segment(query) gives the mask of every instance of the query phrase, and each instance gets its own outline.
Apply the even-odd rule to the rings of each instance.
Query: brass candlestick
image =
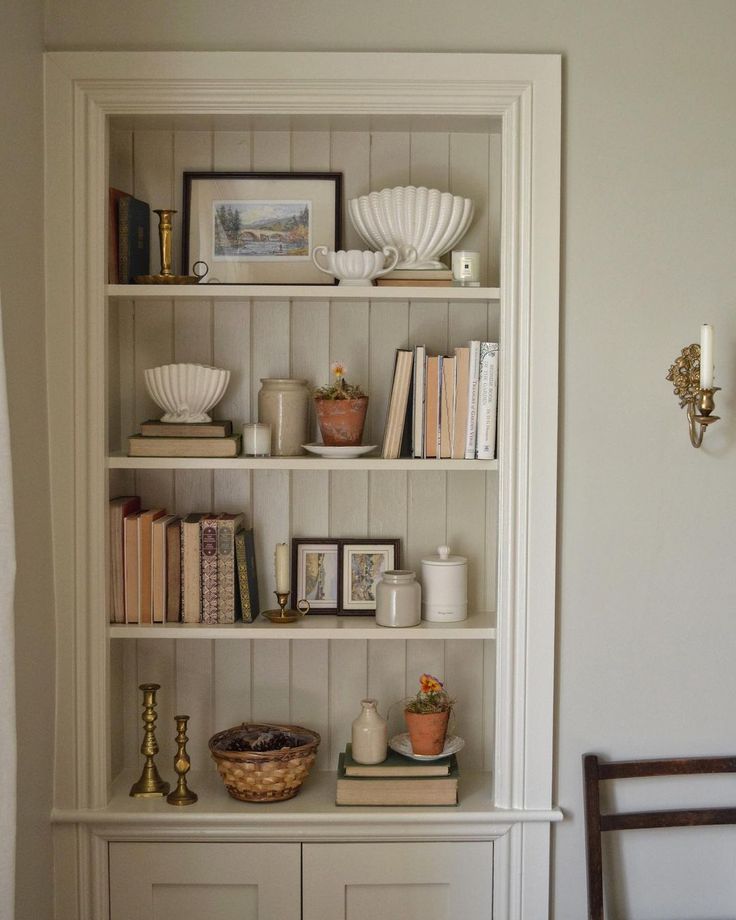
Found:
[[[289,592],[282,592],[274,591],[280,609],[272,609],[266,611],[262,614],[275,624],[287,624],[295,622],[303,617],[309,612],[310,608],[309,602],[305,599],[302,599],[297,602],[296,609],[286,609],[289,596]]]
[[[701,446],[704,434],[708,426],[719,420],[718,416],[712,415],[714,407],[714,393],[720,390],[720,387],[700,388],[700,346],[694,343],[682,349],[665,378],[673,383],[674,393],[679,399],[681,408],[686,407],[691,445],[697,449]]]
[[[162,780],[154,762],[154,757],[159,750],[155,734],[155,728],[157,717],[156,708],[156,691],[161,688],[159,684],[141,684],[139,688],[143,693],[143,699],[144,711],[142,717],[144,724],[144,738],[140,750],[146,759],[140,779],[131,787],[130,796],[135,797],[161,797],[168,794],[170,787],[169,783]]]
[[[156,275],[149,275],[135,276],[133,280],[137,283],[148,284],[197,284],[206,272],[206,269],[201,275],[175,275],[172,269],[172,216],[178,212],[172,209],[155,209],[154,213],[159,216],[159,245],[161,266],[160,273]]]
[[[167,802],[172,805],[181,806],[193,804],[199,799],[197,795],[187,787],[186,776],[191,767],[191,762],[186,749],[187,737],[186,731],[189,715],[177,715],[175,718],[177,729],[176,739],[177,743],[177,750],[174,760],[174,767],[178,777],[176,788],[167,797]]]

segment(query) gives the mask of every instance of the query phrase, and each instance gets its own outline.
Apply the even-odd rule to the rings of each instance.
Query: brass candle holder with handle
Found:
[[[286,592],[274,591],[280,609],[271,609],[263,612],[263,616],[269,619],[272,623],[279,624],[286,624],[293,623],[301,619],[309,613],[310,605],[306,599],[299,600],[296,605],[296,609],[287,609],[287,605],[290,592]]]
[[[208,265],[200,260],[193,265],[193,275],[176,275],[172,269],[172,216],[178,212],[172,209],[157,209],[153,212],[159,216],[159,243],[161,266],[160,274],[154,275],[143,275],[134,277],[134,282],[141,284],[197,284],[204,278],[208,271]]]

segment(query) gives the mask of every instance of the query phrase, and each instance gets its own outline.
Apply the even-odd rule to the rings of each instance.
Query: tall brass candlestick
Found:
[[[154,758],[159,750],[155,734],[155,727],[157,719],[156,706],[156,691],[161,688],[159,684],[141,684],[139,688],[143,693],[143,701],[144,709],[142,717],[144,724],[144,738],[140,750],[146,759],[140,779],[132,786],[129,794],[133,797],[161,797],[167,795],[171,784],[162,780],[155,765]]]
[[[172,267],[172,215],[177,213],[177,210],[167,209],[157,209],[153,211],[159,216],[159,240],[161,267],[160,276],[167,277],[173,275]]]
[[[187,787],[186,776],[191,767],[191,762],[186,749],[186,745],[188,738],[186,732],[189,715],[176,715],[175,719],[177,727],[177,752],[174,758],[174,767],[178,777],[176,788],[167,797],[167,802],[172,805],[181,806],[193,804],[199,799],[197,795]]]

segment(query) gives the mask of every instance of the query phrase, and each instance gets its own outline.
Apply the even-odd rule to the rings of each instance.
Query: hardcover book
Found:
[[[181,585],[182,621],[186,623],[200,623],[201,613],[200,521],[205,517],[204,513],[192,513],[183,519],[181,526]]]
[[[167,547],[167,534],[169,525],[176,519],[176,515],[164,515],[153,521],[152,532],[152,620],[153,624],[163,624],[166,620],[168,576],[167,567],[168,560]]]
[[[126,197],[130,197],[128,194],[118,189],[110,188],[109,193],[108,226],[108,284],[119,284],[119,252],[118,229],[118,204],[120,199]]]
[[[242,526],[244,514],[223,513],[219,517],[217,523],[217,559],[218,603],[217,622],[227,624],[235,622],[239,612],[236,600],[237,593],[236,586],[235,559],[235,534]]]
[[[389,749],[385,760],[378,764],[360,764],[352,758],[352,745],[348,742],[344,757],[345,773],[347,777],[355,776],[362,777],[412,777],[445,776],[449,775],[452,762],[452,755],[439,760],[422,762],[411,759]]]
[[[498,392],[498,343],[483,342],[480,347],[480,365],[478,399],[478,414],[477,455],[478,459],[496,459],[496,427]]]
[[[387,459],[395,459],[399,457],[406,423],[412,377],[413,351],[404,349],[397,349],[395,360],[393,382],[386,420],[382,450],[382,458]]]
[[[347,776],[345,770],[345,754],[341,753],[339,759],[336,798],[336,805],[411,806],[424,806],[457,805],[458,797],[458,767],[456,758],[453,754],[450,770],[446,776],[363,777]]]
[[[476,455],[477,431],[477,420],[479,373],[480,343],[477,339],[469,342],[469,365],[468,388],[467,422],[465,448],[465,459],[475,459]]]
[[[165,509],[145,509],[137,516],[138,530],[138,577],[139,623],[151,623],[153,611],[152,598],[152,536],[153,522],[166,514]]]
[[[456,369],[455,396],[455,416],[452,446],[452,459],[463,459],[465,455],[466,438],[468,419],[468,390],[470,351],[469,346],[455,347]]]
[[[238,587],[237,599],[240,606],[240,615],[244,622],[253,622],[258,616],[260,612],[254,537],[253,529],[239,531],[235,537],[235,554],[237,571]]]
[[[414,458],[422,459],[424,454],[425,410],[426,349],[424,345],[416,346],[414,360],[413,401],[413,424],[412,445]]]
[[[177,517],[169,525],[166,532],[166,550],[167,560],[166,564],[167,580],[166,607],[166,622],[179,622],[181,617],[181,519]]]
[[[241,437],[237,435],[222,437],[153,437],[138,435],[129,436],[129,457],[186,457],[229,458],[239,456],[240,452]]]
[[[212,625],[218,623],[218,515],[204,517],[200,522],[201,534],[201,590],[202,594],[201,607],[201,623]]]
[[[125,623],[125,577],[124,544],[124,518],[140,509],[140,498],[136,496],[124,496],[110,500],[108,513],[109,531],[109,573],[110,623]]]
[[[141,512],[137,511],[126,516],[123,521],[124,529],[124,564],[125,586],[125,623],[138,623],[139,619],[138,563],[138,524],[137,519]]]
[[[118,218],[118,283],[132,283],[135,276],[149,274],[150,229],[150,208],[148,204],[128,195],[124,195],[117,200]]]
[[[437,445],[439,425],[439,356],[428,356],[426,360],[426,375],[424,441],[424,458],[437,458]]]
[[[440,446],[439,457],[445,459],[451,458],[454,434],[455,412],[455,387],[456,357],[442,357],[442,368],[440,418]]]
[[[228,420],[213,420],[209,422],[195,423],[170,423],[157,420],[148,420],[140,424],[140,436],[147,437],[199,438],[222,438],[232,435],[232,422]]]

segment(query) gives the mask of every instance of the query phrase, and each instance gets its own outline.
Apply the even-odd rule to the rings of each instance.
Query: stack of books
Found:
[[[498,394],[498,343],[474,341],[454,349],[453,355],[428,355],[425,345],[397,350],[392,387],[383,439],[382,457],[389,460],[401,457],[453,459],[495,459]]]
[[[142,509],[139,496],[125,496],[110,500],[109,508],[109,543],[110,621],[114,623],[158,623],[175,622],[217,624],[230,624],[240,619],[250,623],[260,613],[253,531],[243,529],[243,514],[217,513],[197,513],[181,518],[162,509]]]
[[[362,765],[353,760],[350,743],[339,758],[336,798],[336,805],[409,806],[458,805],[458,763],[455,755],[432,761],[415,761],[390,750],[385,761],[375,765]]]
[[[403,286],[450,287],[454,283],[451,269],[428,270],[404,269],[390,272],[384,276],[376,279],[376,286]]]
[[[154,419],[141,423],[139,435],[130,436],[128,454],[132,457],[195,457],[218,458],[238,457],[241,449],[241,438],[239,434],[233,435],[231,421],[223,420],[214,420],[203,423],[165,423]]]

